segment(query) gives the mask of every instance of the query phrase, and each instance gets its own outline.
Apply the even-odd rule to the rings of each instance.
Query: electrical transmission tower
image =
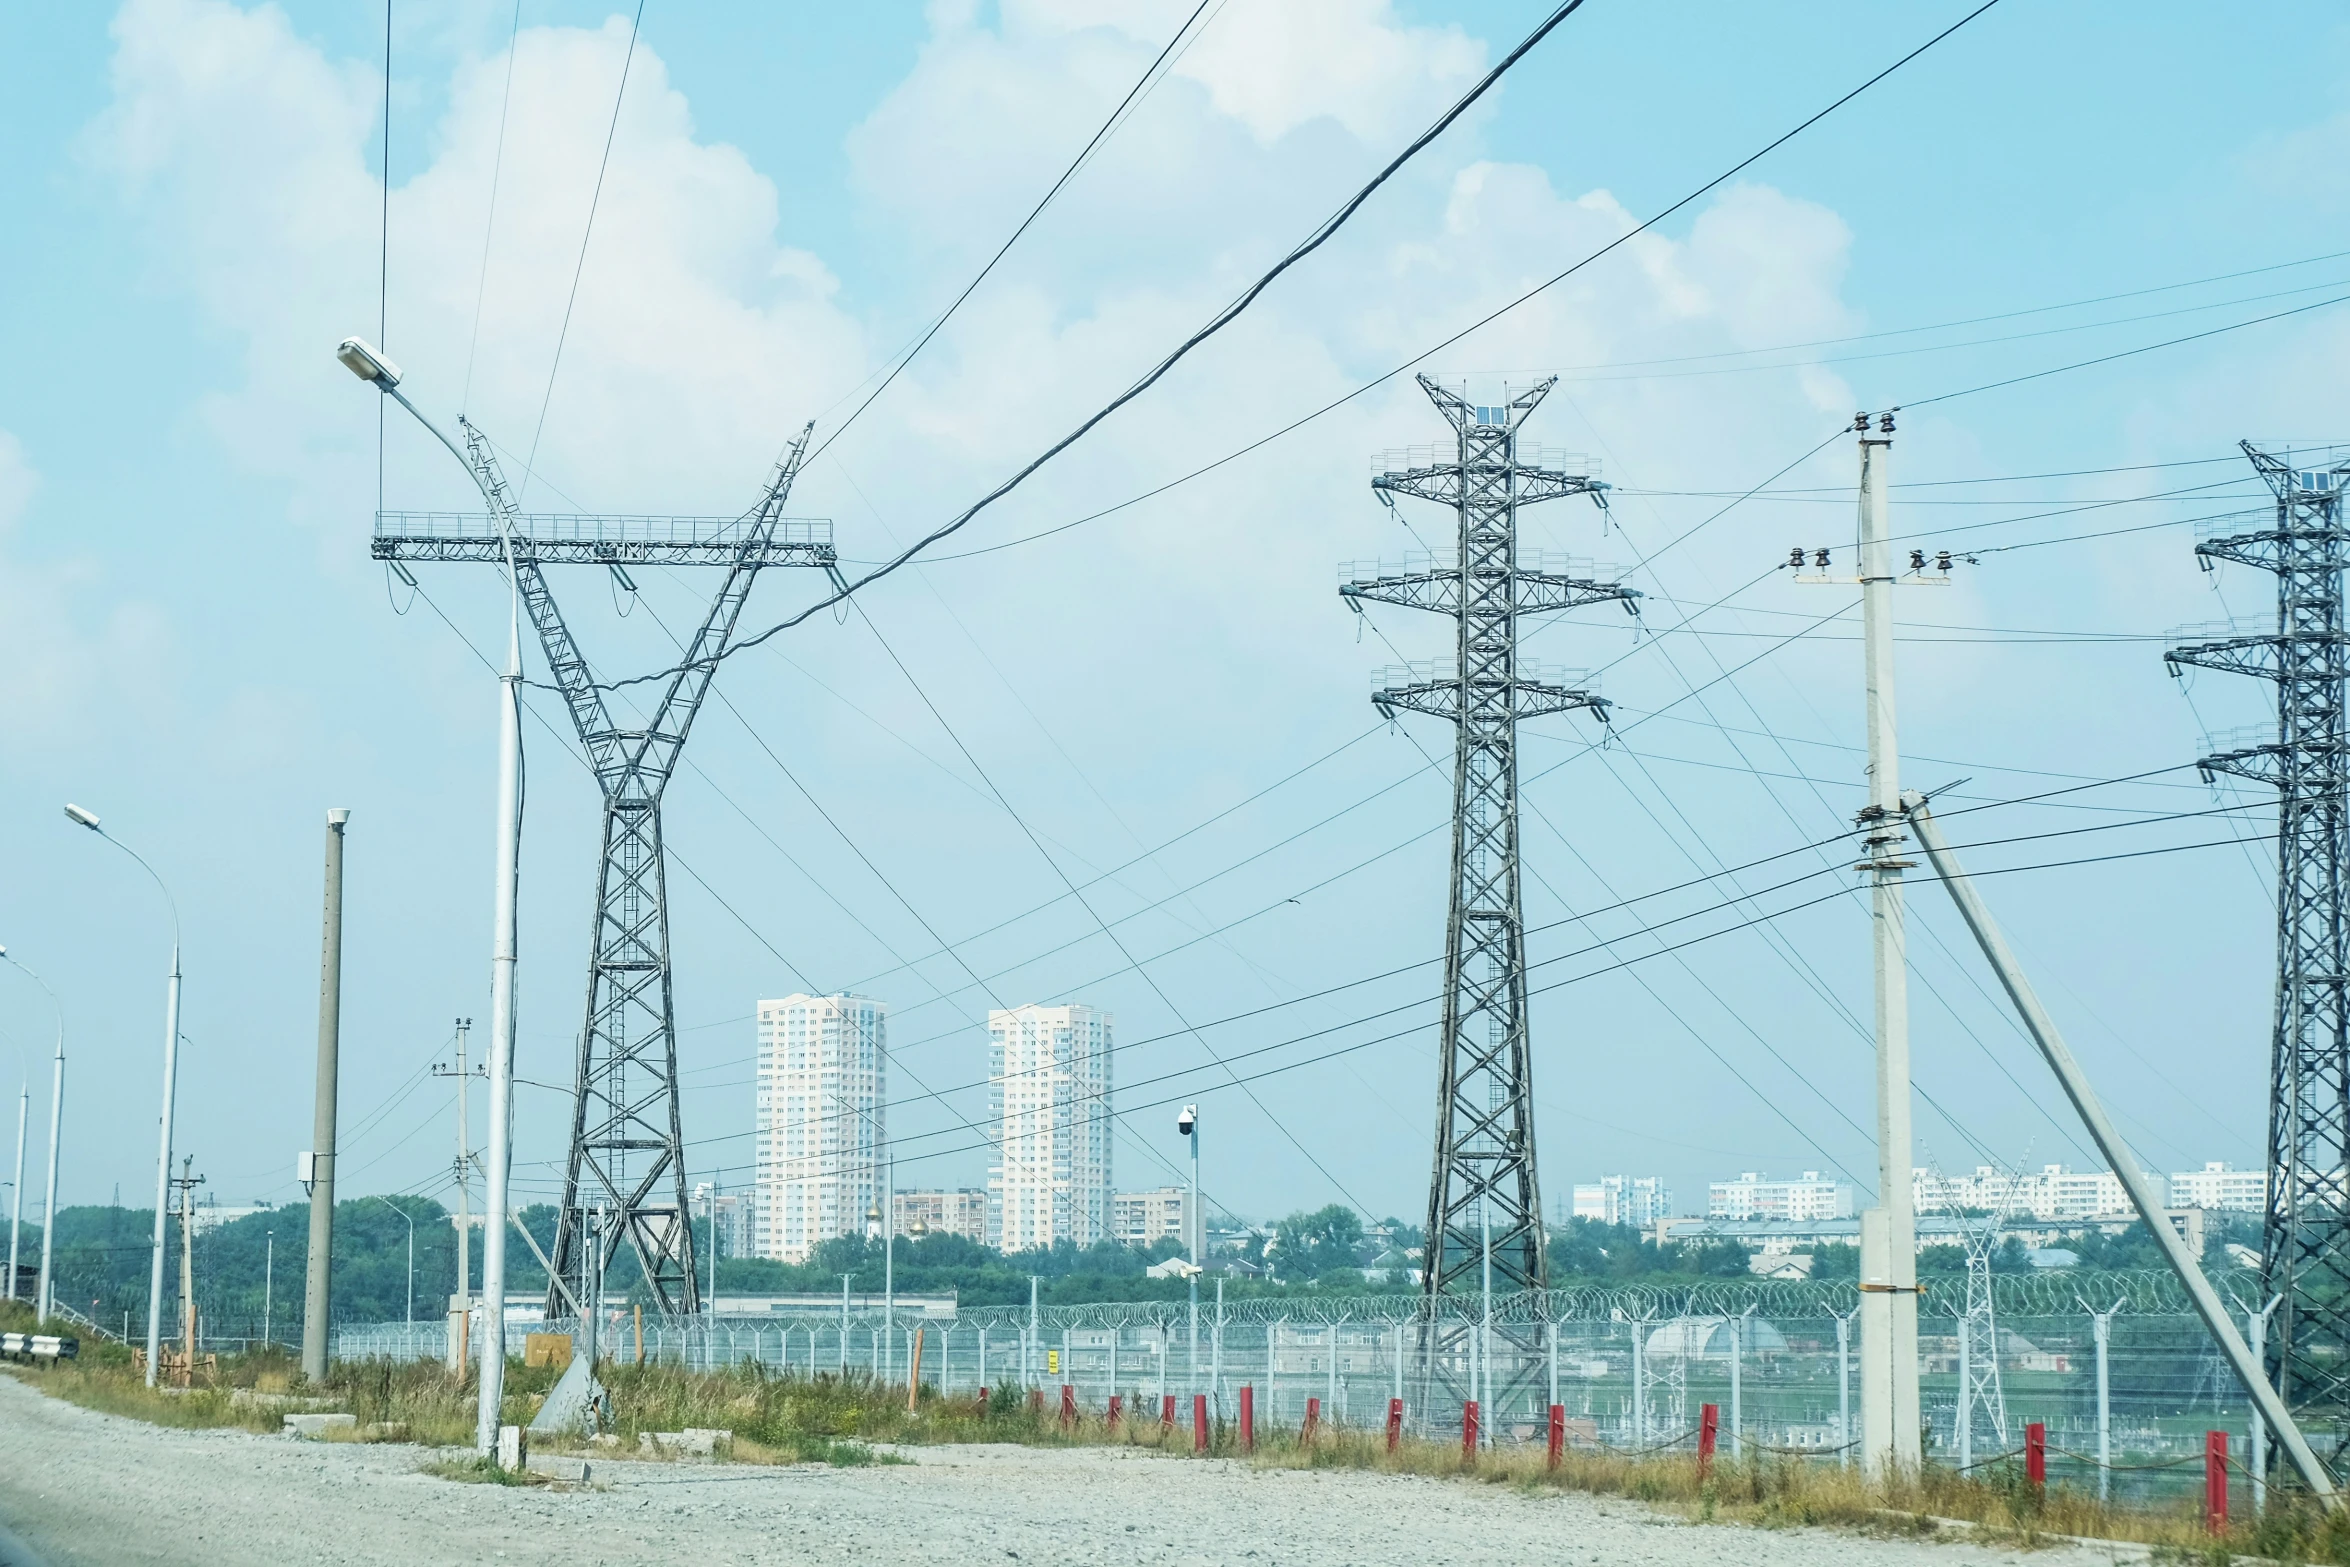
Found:
[[[510,531],[517,587],[603,797],[602,837],[583,1032],[579,1035],[572,1132],[546,1312],[559,1315],[564,1278],[580,1299],[626,1243],[662,1310],[692,1314],[700,1304],[680,1122],[661,809],[663,793],[759,570],[771,566],[836,567],[828,523],[784,519],[781,513],[806,448],[806,432],[781,459],[757,507],[735,519],[516,515],[494,455],[477,429],[461,420],[468,459]],[[604,565],[628,589],[627,566],[724,565],[727,574],[683,657],[640,722],[619,723],[559,611],[542,569],[551,563]],[[500,518],[387,512],[380,517],[370,553],[386,562],[504,562]],[[589,1208],[606,1214],[593,1247],[587,1245]]]
[[[2266,1368],[2285,1403],[2344,1429],[2350,1418],[2350,1132],[2350,933],[2345,920],[2345,680],[2344,569],[2350,558],[2341,509],[2350,461],[2303,468],[2245,442],[2242,449],[2276,497],[2273,522],[2254,530],[2205,540],[2195,547],[2201,564],[2233,562],[2269,571],[2277,578],[2277,630],[2175,646],[2164,657],[2173,672],[2192,666],[2258,676],[2276,685],[2278,722],[2273,736],[2223,748],[2198,763],[2206,779],[2224,772],[2278,789],[2277,977],[2271,1051],[2267,1197],[2262,1248],[2262,1293],[2282,1296],[2266,1345]]]
[[[1958,1460],[1962,1470],[1973,1463],[1977,1425],[1987,1424],[1995,1453],[2007,1450],[2009,1428],[2000,1369],[1998,1331],[1992,1283],[1991,1261],[2003,1238],[2004,1219],[2013,1203],[2015,1180],[2011,1175],[1985,1219],[1964,1225],[1967,1284],[1963,1312],[1958,1322],[1958,1400],[1955,1418]]]
[[[1372,699],[1383,715],[1416,712],[1455,724],[1454,808],[1436,1137],[1425,1243],[1422,1353],[1432,1371],[1464,1361],[1472,1333],[1464,1319],[1444,1317],[1484,1292],[1547,1287],[1533,1126],[1521,888],[1516,727],[1521,720],[1587,707],[1605,719],[1605,703],[1578,677],[1535,669],[1518,658],[1519,617],[1604,602],[1632,602],[1636,594],[1567,563],[1520,556],[1516,534],[1519,507],[1573,495],[1605,496],[1589,462],[1520,448],[1517,432],[1556,382],[1548,379],[1501,406],[1475,406],[1423,375],[1418,382],[1455,432],[1450,446],[1414,450],[1371,482],[1383,503],[1410,496],[1450,508],[1457,521],[1455,555],[1351,572],[1339,591],[1352,608],[1374,601],[1449,614],[1457,627],[1452,661],[1391,670]],[[1536,1328],[1493,1326],[1521,1378],[1534,1363]],[[1495,1393],[1490,1359],[1481,1356],[1488,1403]]]

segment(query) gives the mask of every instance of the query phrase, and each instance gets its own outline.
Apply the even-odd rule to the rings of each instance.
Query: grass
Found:
[[[2268,1511],[2217,1536],[2205,1532],[2195,1499],[2110,1505],[2065,1482],[2034,1489],[2011,1463],[1964,1476],[1936,1465],[1885,1488],[1869,1488],[1855,1471],[1815,1459],[1763,1454],[1741,1461],[1719,1458],[1705,1475],[1686,1452],[1634,1457],[1601,1449],[1570,1448],[1551,1471],[1539,1446],[1504,1446],[1465,1464],[1457,1444],[1404,1439],[1390,1452],[1381,1433],[1326,1425],[1309,1444],[1293,1430],[1264,1431],[1254,1452],[1241,1453],[1234,1428],[1219,1421],[1208,1451],[1273,1469],[1344,1469],[1444,1477],[1544,1494],[1563,1492],[1625,1497],[1689,1519],[1771,1528],[1826,1526],[1876,1533],[1936,1534],[1937,1519],[1958,1520],[2007,1543],[2076,1536],[2146,1543],[2166,1562],[2225,1562],[2230,1554],[2350,1567],[2350,1518],[2336,1519],[2273,1487]],[[927,1387],[910,1411],[902,1390],[856,1375],[785,1373],[750,1363],[708,1370],[620,1363],[605,1367],[619,1452],[636,1456],[641,1433],[700,1428],[733,1432],[728,1457],[740,1463],[855,1466],[902,1461],[891,1447],[993,1442],[1043,1447],[1122,1445],[1182,1456],[1194,1451],[1188,1421],[1170,1427],[1151,1416],[1110,1425],[1097,1411],[1063,1428],[1055,1406],[998,1388],[983,1407],[974,1396],[943,1398]],[[369,1426],[404,1427],[407,1440],[438,1448],[469,1445],[475,1425],[475,1385],[430,1363],[357,1362],[339,1365],[313,1385],[283,1351],[221,1358],[219,1384],[181,1392],[145,1388],[122,1345],[85,1343],[81,1361],[15,1371],[28,1383],[82,1406],[171,1426],[280,1430],[285,1398],[323,1398],[357,1418],[356,1440]],[[508,1365],[502,1420],[526,1425],[557,1376],[555,1368]],[[536,1484],[480,1460],[434,1459],[425,1470],[455,1481]],[[24,1309],[0,1302],[0,1330],[29,1327]],[[579,1449],[585,1443],[540,1441],[542,1449]]]

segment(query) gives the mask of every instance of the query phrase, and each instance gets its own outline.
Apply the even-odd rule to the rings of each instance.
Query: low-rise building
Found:
[[[930,1234],[953,1234],[984,1243],[986,1236],[987,1193],[978,1188],[896,1191],[892,1204],[896,1233],[903,1236]]]
[[[1734,1180],[1712,1182],[1709,1188],[1708,1217],[1730,1221],[1775,1220],[1799,1223],[1852,1216],[1853,1210],[1852,1187],[1814,1171],[1806,1171],[1800,1178],[1771,1180],[1756,1172],[1745,1172]]]
[[[1574,1184],[1571,1189],[1573,1217],[1605,1224],[1644,1228],[1672,1212],[1672,1194],[1661,1176],[1631,1177],[1623,1175],[1607,1175],[1595,1182]]]
[[[1113,1193],[1112,1204],[1112,1237],[1124,1244],[1145,1249],[1172,1237],[1189,1256],[1198,1237],[1187,1219],[1190,1192],[1182,1186],[1169,1186],[1143,1191]]]
[[[2266,1210],[2268,1182],[2265,1170],[2235,1170],[2223,1161],[2210,1161],[2197,1171],[2172,1173],[2169,1178],[2168,1205],[2176,1210],[2189,1208],[2259,1213]]]

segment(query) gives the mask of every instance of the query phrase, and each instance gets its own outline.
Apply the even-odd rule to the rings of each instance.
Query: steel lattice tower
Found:
[[[2276,684],[2278,722],[2273,740],[2221,750],[2198,763],[2206,779],[2223,772],[2278,789],[2277,979],[2271,1049],[2267,1200],[2262,1243],[2262,1294],[2282,1297],[2266,1341],[2266,1368],[2287,1404],[2336,1425],[2338,1441],[2350,1419],[2350,1190],[2350,1012],[2344,993],[2350,966],[2350,929],[2345,920],[2345,643],[2343,573],[2350,556],[2341,507],[2350,461],[2319,469],[2301,468],[2245,442],[2242,449],[2277,497],[2272,525],[2198,543],[2200,562],[2228,561],[2270,571],[2278,581],[2276,632],[2233,636],[2170,649],[2165,663],[2254,675]]]
[[[663,793],[759,570],[769,566],[836,567],[828,525],[780,516],[806,446],[806,433],[785,453],[757,507],[734,519],[515,515],[495,456],[476,428],[461,420],[469,459],[511,529],[518,590],[600,789],[604,809],[584,1025],[578,1041],[573,1124],[547,1304],[549,1318],[562,1314],[561,1278],[578,1290],[604,1273],[623,1243],[633,1251],[661,1309],[678,1314],[699,1310],[700,1290],[691,1233],[679,1105],[661,811]],[[549,564],[595,564],[623,573],[630,565],[724,565],[728,572],[701,625],[642,723],[619,724],[555,602],[542,568]],[[495,518],[387,512],[380,517],[370,553],[386,561],[505,561]],[[601,1207],[606,1216],[595,1258],[585,1243],[587,1210]]]
[[[1405,495],[1449,507],[1457,518],[1457,555],[1397,573],[1358,574],[1339,589],[1351,606],[1380,602],[1448,614],[1457,622],[1451,666],[1407,666],[1373,695],[1380,712],[1415,711],[1456,725],[1453,825],[1435,1151],[1425,1244],[1423,1353],[1454,1363],[1467,1330],[1444,1325],[1440,1304],[1479,1296],[1489,1259],[1493,1291],[1545,1288],[1548,1278],[1533,1125],[1521,887],[1516,728],[1520,720],[1587,707],[1605,718],[1605,702],[1579,683],[1520,662],[1517,622],[1524,615],[1637,597],[1623,586],[1521,562],[1516,526],[1519,507],[1582,493],[1603,501],[1604,487],[1584,461],[1556,469],[1521,460],[1517,432],[1556,382],[1548,379],[1502,406],[1474,406],[1423,375],[1418,382],[1455,432],[1454,444],[1371,480],[1384,502]],[[1515,1339],[1536,1329],[1506,1329],[1516,1351]]]

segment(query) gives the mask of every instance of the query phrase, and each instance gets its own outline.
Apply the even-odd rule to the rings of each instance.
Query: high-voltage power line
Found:
[[[2207,539],[2195,548],[2201,563],[2232,562],[2271,572],[2277,580],[2277,629],[2209,639],[2169,649],[2165,663],[2255,675],[2277,687],[2277,728],[2199,760],[2205,777],[2223,773],[2270,785],[2279,791],[2276,976],[2271,1044],[2267,1195],[2261,1252],[2262,1294],[2281,1298],[2265,1344],[2265,1370],[2285,1402],[2350,1435],[2350,1191],[2343,1176],[2350,1159],[2350,926],[2346,919],[2346,777],[2344,569],[2350,562],[2350,538],[2341,513],[2350,460],[2310,469],[2245,442],[2242,449],[2275,495],[2274,520],[2256,530]]]
[[[1502,406],[1474,406],[1424,375],[1418,382],[1455,431],[1452,447],[1414,455],[1371,481],[1384,501],[1404,495],[1445,505],[1457,514],[1456,556],[1350,574],[1339,591],[1352,607],[1376,601],[1449,614],[1456,622],[1455,655],[1449,663],[1395,669],[1372,699],[1383,714],[1410,711],[1450,720],[1457,730],[1437,1129],[1422,1282],[1429,1305],[1422,1354],[1445,1364],[1491,1365],[1492,1343],[1466,1344],[1467,1328],[1437,1309],[1441,1298],[1548,1286],[1533,1129],[1524,930],[1519,865],[1517,723],[1522,719],[1588,707],[1604,717],[1604,702],[1581,681],[1524,666],[1518,654],[1518,617],[1637,597],[1619,584],[1521,562],[1515,531],[1518,507],[1568,496],[1604,494],[1587,461],[1551,467],[1522,459],[1517,433],[1555,382],[1548,379]]]
[[[514,516],[494,454],[476,429],[464,424],[467,457],[494,509],[507,515],[510,541],[495,518],[386,512],[379,519],[370,552],[380,561],[505,562],[510,542],[517,586],[602,793],[604,811],[584,1026],[579,1037],[567,1173],[550,1273],[548,1315],[559,1315],[564,1280],[601,1278],[622,1243],[631,1247],[660,1307],[669,1312],[696,1312],[701,1301],[689,1219],[679,1098],[661,808],[663,793],[759,570],[769,566],[836,567],[828,523],[784,519],[781,513],[807,445],[805,431],[780,462],[758,505],[740,518]],[[624,581],[627,565],[724,565],[727,576],[649,716],[634,726],[617,722],[560,612],[541,568],[550,563],[602,564]],[[607,1215],[591,1249],[585,1222],[590,1207]]]

